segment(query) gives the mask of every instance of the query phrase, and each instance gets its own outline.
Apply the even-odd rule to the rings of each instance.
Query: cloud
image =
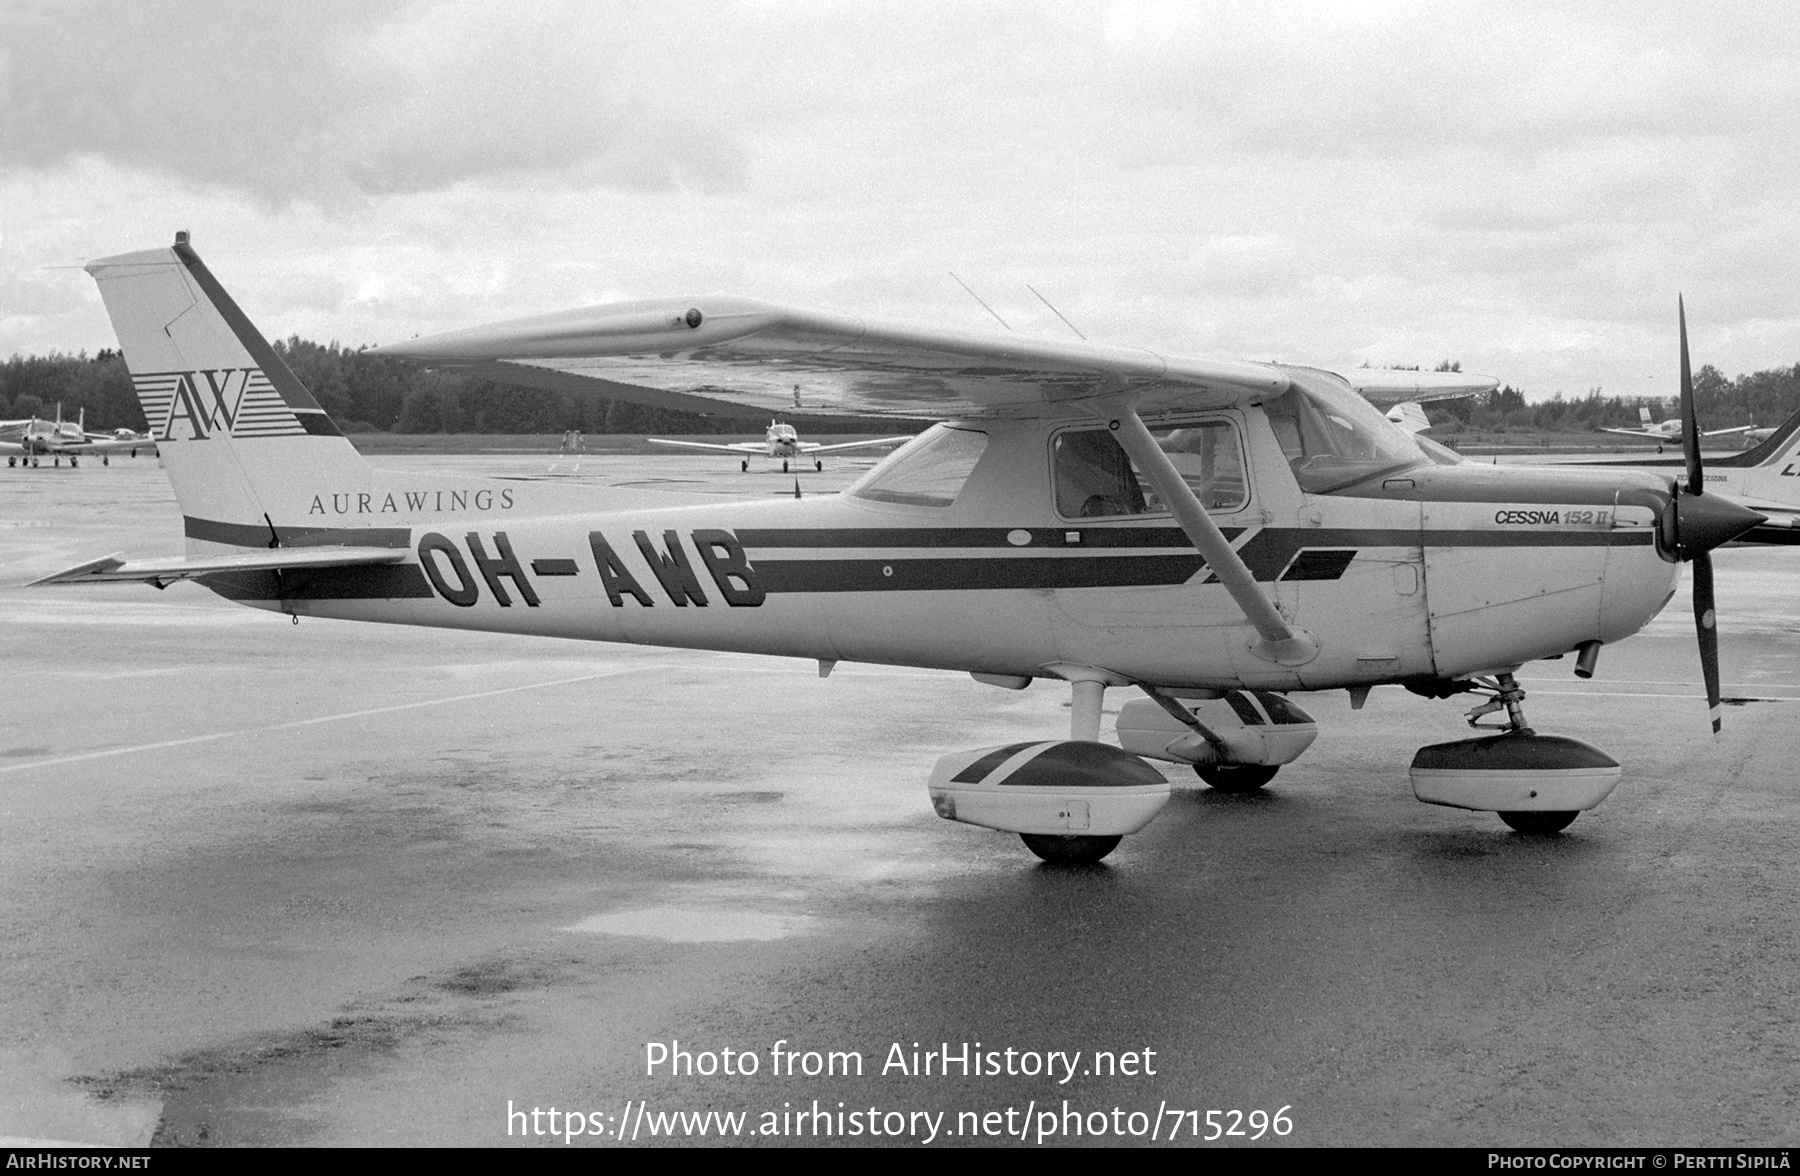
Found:
[[[46,170],[89,156],[249,193],[275,205],[304,200],[334,208],[384,194],[432,190],[483,176],[528,174],[634,188],[730,188],[741,181],[742,151],[706,72],[685,56],[675,26],[685,21],[706,25],[709,6],[333,2],[269,5],[204,0],[176,3],[42,4],[19,13],[0,55],[0,167]]]
[[[1089,336],[1186,353],[1421,363],[1459,357],[1536,391],[1581,390],[1659,365],[1676,289],[1687,292],[1698,354],[1734,373],[1800,357],[1800,126],[1800,25],[1775,6],[1695,12],[1673,2],[1452,5],[1404,0],[1178,3],[739,3],[586,5],[537,0],[505,8],[457,2],[316,5],[292,10],[207,3],[25,7],[0,50],[0,284],[37,309],[0,320],[0,349],[109,345],[105,318],[75,275],[35,267],[157,243],[184,227],[270,331],[367,342],[613,298],[728,290],[775,301],[979,328],[993,323],[944,273],[955,269],[1020,330],[1069,333],[1024,287],[1035,284]]]

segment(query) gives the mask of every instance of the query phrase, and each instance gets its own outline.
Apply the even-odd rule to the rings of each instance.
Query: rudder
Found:
[[[217,281],[180,232],[173,247],[98,259],[85,267],[97,284],[184,517],[190,545],[271,546],[278,531],[306,528],[308,506],[319,491],[353,492],[367,488],[372,476],[365,461]]]

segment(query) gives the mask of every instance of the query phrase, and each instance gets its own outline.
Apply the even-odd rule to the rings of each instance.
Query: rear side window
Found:
[[[945,507],[953,504],[985,449],[988,437],[984,432],[940,423],[914,439],[845,490],[846,494],[874,501],[919,506]]]
[[[1063,431],[1053,439],[1054,484],[1058,514],[1065,518],[1115,517],[1160,512],[1167,510],[1107,428]],[[1231,420],[1216,419],[1150,427],[1150,432],[1200,502],[1208,511],[1236,511],[1248,503],[1248,488],[1237,427]]]

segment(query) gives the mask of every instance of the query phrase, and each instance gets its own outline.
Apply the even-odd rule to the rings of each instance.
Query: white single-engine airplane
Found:
[[[77,423],[65,422],[62,418],[62,407],[59,402],[55,422],[34,418],[13,422],[0,422],[0,452],[7,455],[9,468],[20,464],[37,468],[43,456],[51,456],[54,465],[59,465],[62,457],[68,457],[71,467],[76,467],[80,456],[101,455],[103,464],[110,464],[110,454],[128,451],[134,458],[140,449],[156,452],[154,439],[122,428],[111,434],[92,434],[85,431],[85,407],[81,410]]]
[[[802,441],[794,426],[771,419],[763,442],[712,443],[675,439],[646,438],[650,443],[758,456],[781,461],[783,473],[790,472],[790,460],[800,458],[811,459],[816,471],[822,471],[823,466],[820,454],[894,446],[913,439],[911,434],[851,442],[828,444]],[[746,456],[740,463],[741,472],[747,472],[750,466]]]
[[[1698,446],[1689,445],[1689,490],[1644,473],[1439,463],[1388,423],[1337,374],[1292,365],[1169,357],[1133,348],[887,324],[721,296],[608,305],[410,340],[381,352],[533,382],[540,372],[637,384],[645,402],[718,411],[721,402],[778,411],[797,382],[830,413],[946,417],[835,496],[623,510],[601,488],[372,471],[178,234],[176,245],[90,262],[184,515],[188,555],[157,560],[96,559],[41,583],[195,580],[240,603],[293,614],[816,658],[822,673],[841,660],[940,668],[1015,690],[1043,678],[1072,684],[1070,736],[953,753],[938,760],[929,789],[941,816],[1019,834],[1050,861],[1096,861],[1155,816],[1171,787],[1140,755],[1193,766],[1215,788],[1255,789],[1310,746],[1318,727],[1285,692],[1400,684],[1423,696],[1486,695],[1469,716],[1503,715],[1500,728],[1418,750],[1410,774],[1420,800],[1499,814],[1517,830],[1556,831],[1611,792],[1621,767],[1587,743],[1529,729],[1514,671],[1528,661],[1578,651],[1577,673],[1590,674],[1601,645],[1628,637],[1662,609],[1691,560],[1704,675],[1716,731],[1719,699],[1710,552],[1763,517],[1703,491]],[[1130,686],[1146,694],[1119,714],[1119,748],[1099,741],[1104,690]]]
[[[1639,411],[1641,426],[1638,430],[1604,426],[1599,431],[1614,434],[1654,440],[1659,443],[1658,452],[1662,451],[1662,444],[1681,444],[1689,431],[1684,429],[1682,418],[1672,417],[1652,424],[1648,407],[1640,404]],[[1701,437],[1713,437],[1748,432],[1753,426],[1745,425],[1701,432]]]

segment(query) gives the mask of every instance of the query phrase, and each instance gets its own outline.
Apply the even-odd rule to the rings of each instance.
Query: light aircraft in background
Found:
[[[372,470],[241,312],[181,234],[174,245],[90,262],[183,514],[188,554],[166,559],[97,558],[40,583],[197,582],[239,603],[288,614],[743,652],[815,660],[823,676],[841,661],[937,668],[1010,690],[1055,680],[1071,687],[1069,734],[940,756],[928,788],[940,816],[1021,835],[1032,851],[1054,862],[1095,862],[1156,816],[1171,785],[1146,759],[1190,766],[1215,789],[1254,790],[1312,745],[1319,727],[1287,692],[1346,688],[1357,707],[1375,684],[1398,683],[1424,698],[1475,697],[1468,724],[1493,715],[1499,725],[1417,751],[1409,773],[1419,800],[1498,814],[1518,831],[1554,833],[1611,793],[1622,768],[1600,749],[1528,726],[1516,670],[1576,650],[1578,674],[1591,674],[1602,645],[1629,637],[1662,609],[1690,561],[1703,676],[1716,732],[1720,702],[1710,552],[1763,520],[1705,490],[1698,444],[1688,444],[1688,486],[1644,472],[1491,466],[1433,457],[1385,421],[1342,375],[1295,365],[1170,356],[1124,347],[886,323],[720,296],[614,304],[416,338],[378,352],[536,385],[591,380],[608,394],[671,407],[781,409],[796,382],[828,413],[940,419],[837,495],[641,509],[602,487]],[[1115,745],[1100,740],[1107,689],[1141,691],[1118,715]],[[1694,420],[1682,323],[1683,416]]]
[[[81,456],[101,455],[103,464],[110,464],[110,454],[128,451],[134,458],[140,449],[156,452],[155,441],[147,434],[141,435],[123,427],[110,434],[88,433],[85,429],[85,408],[81,409],[77,423],[62,420],[62,407],[59,402],[55,421],[32,418],[22,421],[0,422],[0,453],[7,454],[9,467],[22,464],[36,468],[43,456],[51,456],[54,465],[60,465],[62,457],[68,457],[71,467],[76,467]]]
[[[821,454],[896,446],[912,439],[911,434],[835,444],[824,444],[802,441],[794,426],[771,419],[763,442],[713,443],[676,439],[646,438],[650,443],[764,457],[781,461],[782,473],[790,472],[790,461],[797,458],[811,459],[816,471],[822,471]],[[750,460],[745,456],[740,462],[741,472],[748,472]]]
[[[1408,401],[1392,406],[1385,415],[1387,419],[1408,434],[1416,434],[1428,431],[1433,425],[1422,407],[1416,402]]]
[[[1377,407],[1384,409],[1387,419],[1408,434],[1416,435],[1433,427],[1422,405],[1429,402],[1463,398],[1492,391],[1498,385],[1496,380],[1457,371],[1439,371],[1427,372],[1407,369],[1356,368],[1338,373],[1357,391]]]
[[[1643,438],[1658,441],[1658,453],[1663,452],[1663,444],[1681,444],[1685,434],[1682,420],[1677,417],[1668,418],[1660,422],[1652,423],[1648,407],[1640,404],[1639,409],[1641,428],[1635,429],[1604,427],[1598,431],[1612,434]],[[1723,429],[1704,431],[1700,435],[1707,438],[1748,432],[1752,426],[1737,426]]]
[[[1706,490],[1765,516],[1766,521],[1738,538],[1739,543],[1800,544],[1800,412],[1796,412],[1780,425],[1763,431],[1766,439],[1751,449],[1707,458],[1704,475]],[[1685,457],[1672,455],[1655,457],[1587,457],[1576,459],[1525,459],[1557,464],[1639,470],[1674,479],[1678,485],[1686,484]]]

